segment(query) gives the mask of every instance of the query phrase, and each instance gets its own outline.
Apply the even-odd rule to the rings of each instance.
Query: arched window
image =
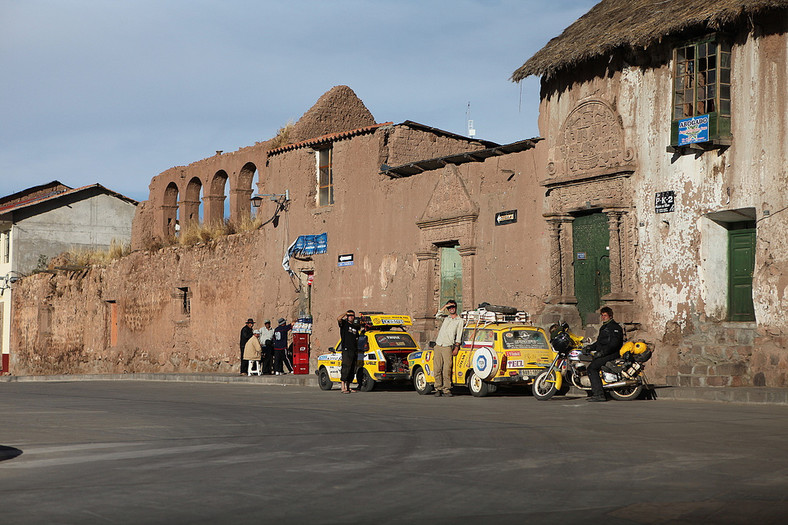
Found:
[[[164,196],[162,202],[163,217],[162,230],[165,237],[176,236],[178,232],[178,218],[179,212],[178,201],[179,191],[177,185],[172,181],[165,189]]]
[[[226,197],[226,193],[228,176],[224,170],[220,170],[215,173],[210,182],[208,195],[204,197],[206,222],[210,224],[222,224],[229,215],[229,201]]]
[[[251,216],[251,208],[252,184],[257,172],[257,168],[254,163],[249,162],[244,165],[239,174],[237,188],[235,188],[236,202],[235,208],[237,216],[231,217],[234,221],[236,219],[243,220]]]
[[[189,182],[186,188],[185,197],[181,203],[183,212],[180,216],[183,228],[187,228],[193,225],[199,224],[202,215],[201,210],[201,203],[202,181],[197,177],[193,177]]]

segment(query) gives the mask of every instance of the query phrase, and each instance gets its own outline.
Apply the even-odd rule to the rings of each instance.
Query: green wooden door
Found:
[[[462,270],[461,257],[458,250],[454,247],[440,247],[440,273],[441,277],[440,296],[440,306],[442,306],[450,299],[454,299],[458,305],[458,312],[462,312]]]
[[[729,304],[728,312],[730,321],[754,321],[755,317],[752,296],[752,282],[755,259],[755,229],[749,228],[745,229],[737,229],[729,231],[728,261],[729,265],[729,288],[728,292]]]
[[[586,323],[587,316],[600,308],[602,297],[610,292],[609,243],[609,233],[607,217],[604,213],[594,213],[576,217],[573,222],[573,249],[575,284],[575,296],[578,302],[577,306],[583,323]]]

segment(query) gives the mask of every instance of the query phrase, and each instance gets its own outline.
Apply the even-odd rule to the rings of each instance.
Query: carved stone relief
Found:
[[[618,206],[631,206],[632,189],[629,178],[621,176],[588,181],[581,184],[563,185],[552,188],[549,193],[549,199],[550,207],[554,213],[594,208],[600,208],[613,205]]]
[[[581,103],[571,112],[562,125],[552,161],[548,162],[547,171],[548,177],[585,177],[634,169],[634,150],[625,146],[623,128],[620,117],[608,104],[600,100],[590,100]]]

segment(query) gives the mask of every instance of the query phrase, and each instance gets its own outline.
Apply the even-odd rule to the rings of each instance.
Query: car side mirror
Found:
[[[329,353],[333,353],[335,352],[335,348],[333,347],[329,347],[328,351]]]
[[[434,341],[430,341],[428,344],[429,348],[434,348],[436,346],[436,342]]]

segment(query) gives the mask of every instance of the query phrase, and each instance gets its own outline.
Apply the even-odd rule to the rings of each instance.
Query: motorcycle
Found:
[[[551,344],[557,353],[549,368],[535,379],[533,386],[533,395],[539,400],[548,400],[560,391],[566,391],[570,385],[585,391],[591,391],[591,385],[586,366],[595,358],[583,346],[583,338],[570,333],[568,324],[564,323],[551,331]],[[644,371],[645,364],[652,355],[645,342],[626,342],[619,351],[619,357],[605,364],[602,368],[602,378],[603,388],[616,400],[624,401],[637,399],[648,384]]]

